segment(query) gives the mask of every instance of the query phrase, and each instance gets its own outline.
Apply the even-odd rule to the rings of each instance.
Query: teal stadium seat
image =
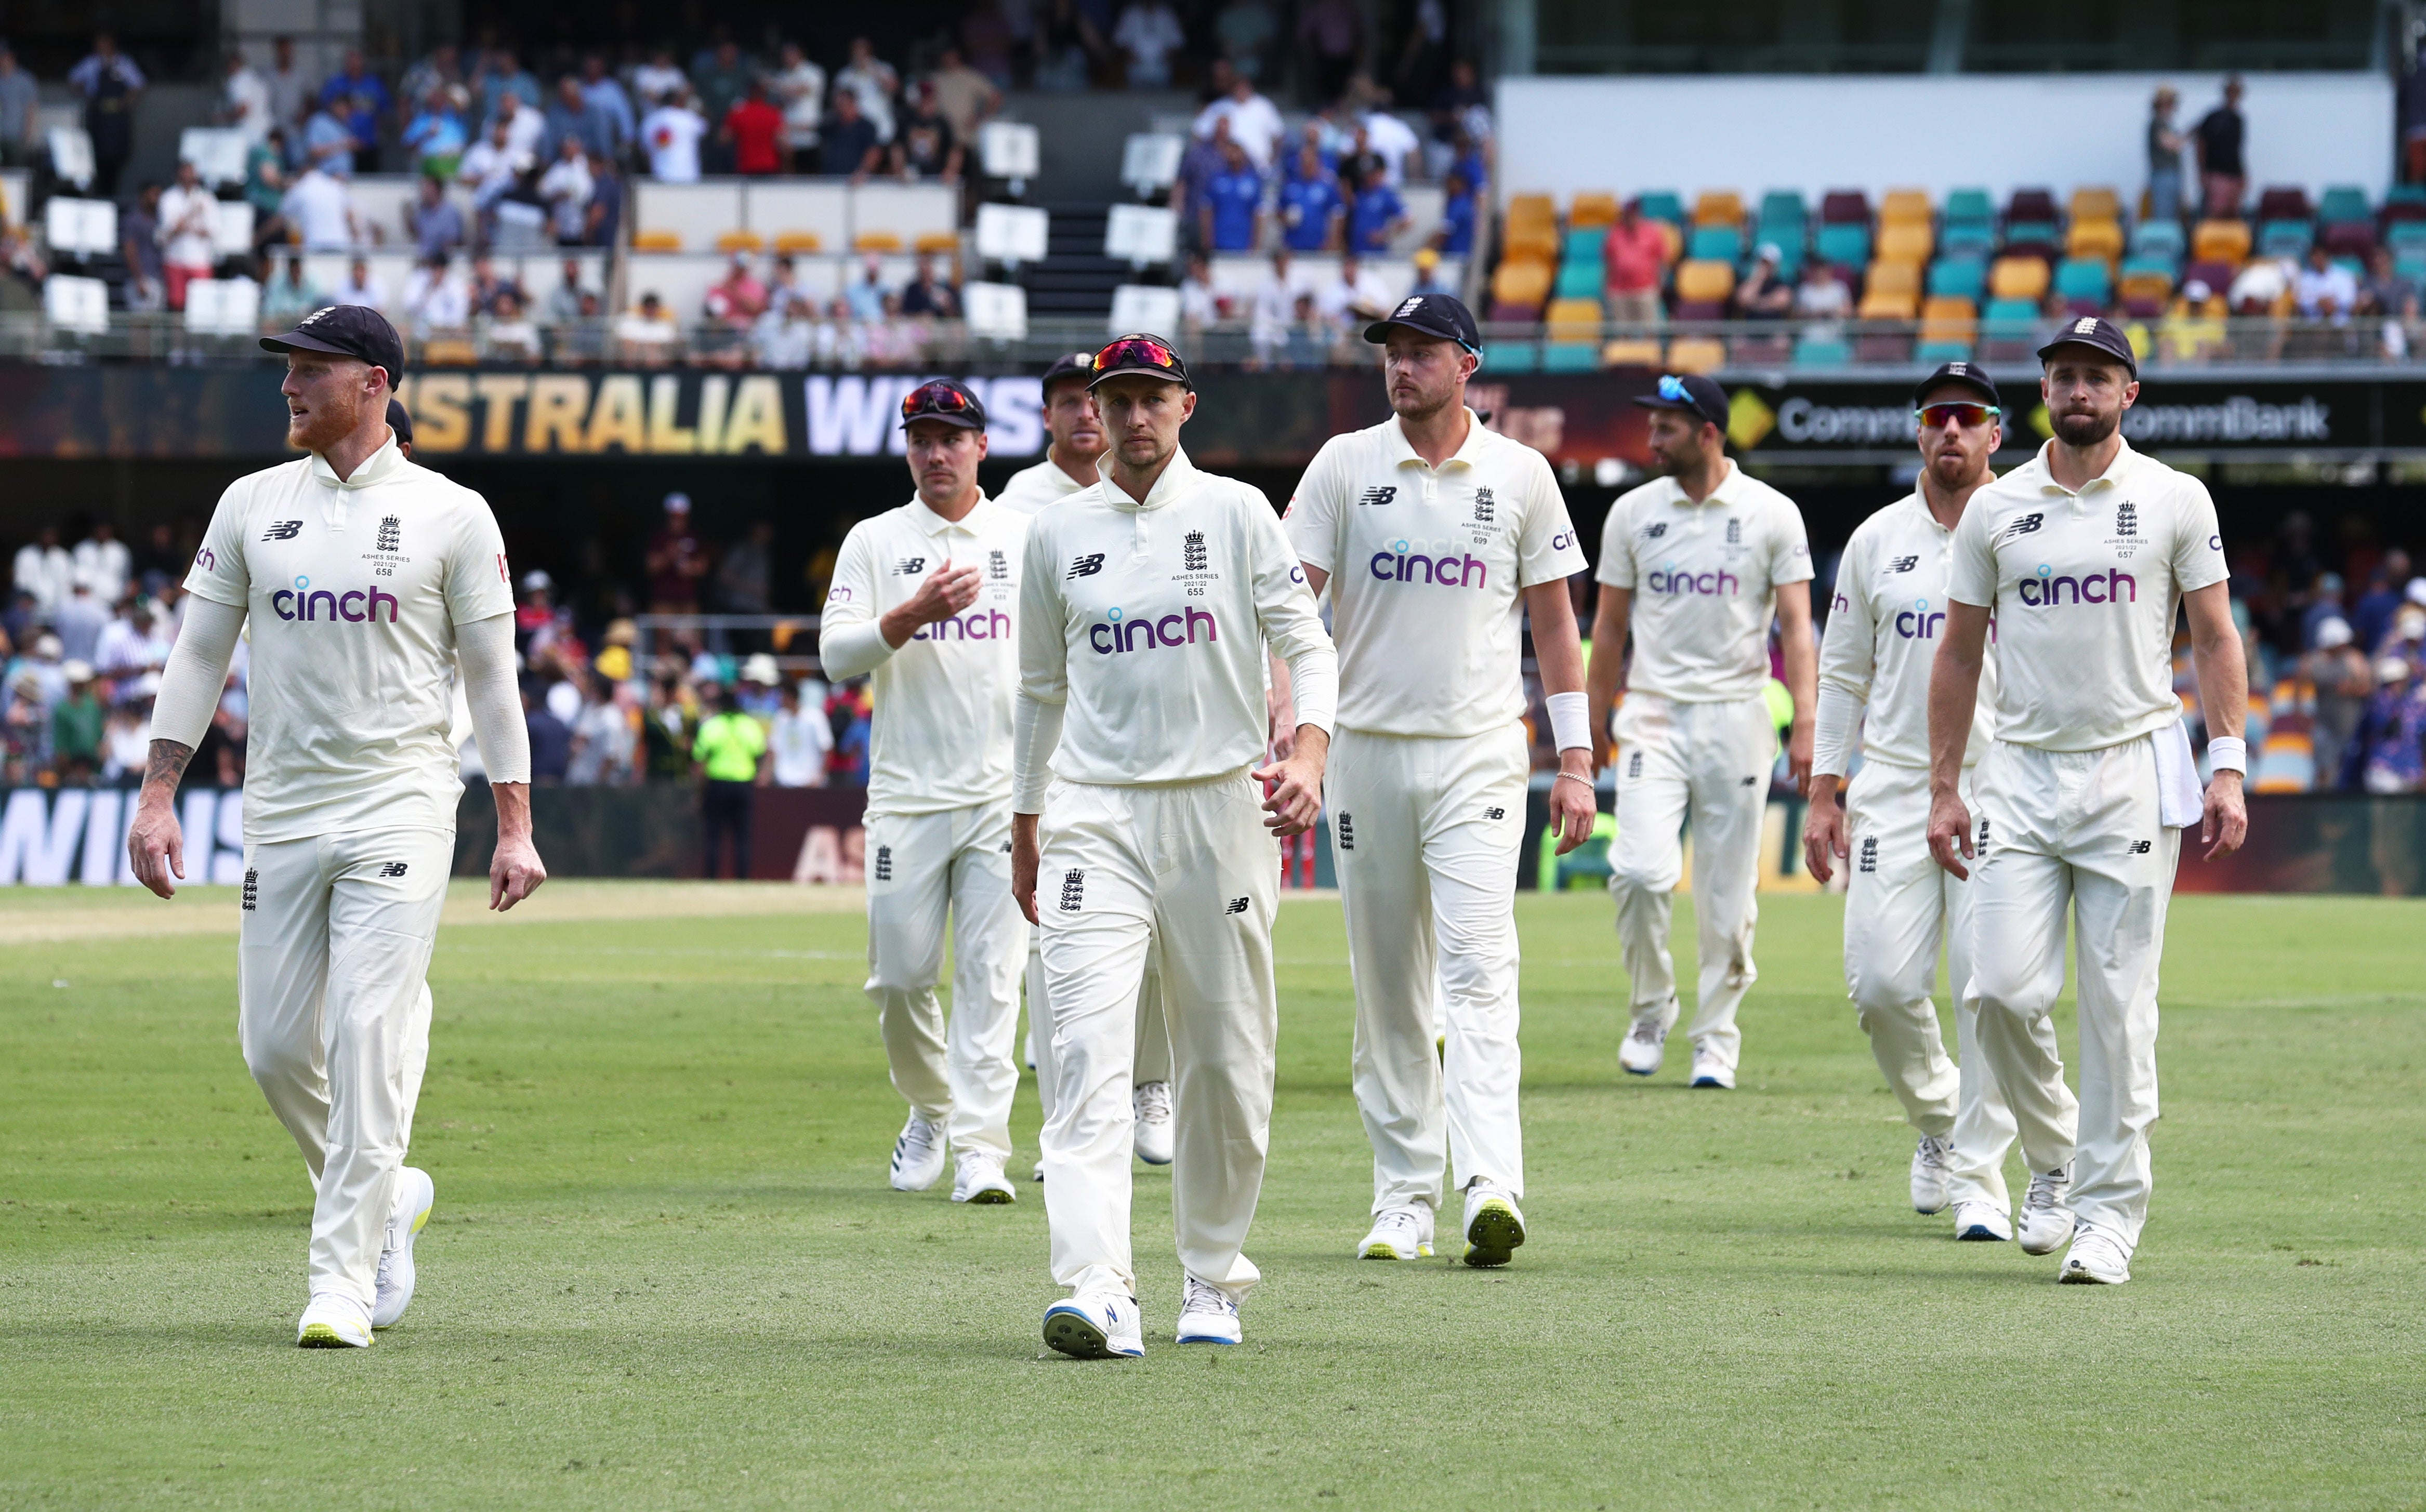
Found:
[[[1961,259],[1987,259],[1996,251],[1997,240],[1993,227],[1988,221],[1948,223],[1939,238],[1938,249],[1943,256]]]
[[[2314,240],[2314,226],[2307,221],[2289,220],[2267,221],[2260,227],[2256,245],[2257,255],[2270,258],[2304,259]]]
[[[1950,190],[1941,208],[1943,220],[1948,223],[1965,222],[1992,223],[1995,217],[1994,203],[1985,188],[1967,187]]]
[[[1927,341],[1917,344],[1914,353],[1914,360],[1920,364],[1933,366],[1951,362],[1966,362],[1972,358],[1972,350],[1969,345],[1959,341]]]
[[[1566,373],[1594,371],[1599,365],[1599,346],[1597,343],[1554,342],[1547,345],[1543,353],[1540,368],[1545,372]]]
[[[1539,371],[1540,354],[1536,344],[1529,342],[1496,342],[1487,345],[1484,350],[1484,367],[1492,373],[1516,373]]]
[[[1869,228],[1865,224],[1831,223],[1819,226],[1816,240],[1816,252],[1820,261],[1858,270],[1867,266],[1869,261],[1870,240]]]
[[[1686,217],[1686,207],[1679,194],[1670,190],[1645,191],[1638,197],[1639,213],[1645,218],[1665,221],[1673,225],[1682,226]]]
[[[2363,190],[2354,185],[2333,185],[2325,189],[2319,204],[2318,219],[2320,223],[2328,225],[2369,221],[2373,220],[2373,212]]]
[[[1852,347],[1841,336],[1820,333],[1806,333],[1798,340],[1791,355],[1792,365],[1798,368],[1834,368],[1851,365],[1852,359]]]
[[[2057,293],[2068,301],[2094,301],[2102,308],[2111,298],[2111,283],[2107,265],[2099,259],[2067,259],[2057,265],[2053,285]]]
[[[1565,233],[1561,246],[1561,263],[1585,263],[1597,266],[1603,264],[1607,228],[1596,226],[1570,228]]]
[[[1741,233],[1736,228],[1727,226],[1701,226],[1693,229],[1689,235],[1684,255],[1687,259],[1739,263],[1744,254]]]
[[[1596,263],[1567,262],[1561,265],[1556,273],[1553,295],[1557,298],[1597,298],[1602,296],[1606,283],[1606,271],[1604,266]]]
[[[1982,298],[1986,283],[1986,265],[1979,260],[1967,258],[1943,257],[1931,266],[1927,281],[1927,293],[1933,297],[1960,297],[1978,301]]]
[[[2133,256],[2163,257],[2172,265],[2177,266],[2187,250],[2186,237],[2178,221],[2149,218],[2133,227],[2128,249]]]

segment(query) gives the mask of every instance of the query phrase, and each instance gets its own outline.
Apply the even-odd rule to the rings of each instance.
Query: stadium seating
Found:
[[[2237,220],[2210,220],[2199,221],[2192,238],[2192,259],[2200,263],[2222,262],[2237,265],[2248,259],[2253,236],[2246,222]]]
[[[1977,306],[1973,299],[1965,297],[1933,296],[1922,305],[1920,339],[1926,342],[1961,344],[1966,350],[1976,336],[1978,324]]]
[[[2113,219],[2085,219],[2075,217],[2067,229],[2064,245],[2067,255],[2073,258],[2094,258],[2111,264],[2119,260],[2126,249],[2126,238],[2120,223]]]
[[[1483,354],[1485,368],[1496,374],[1503,374],[1538,371],[1540,367],[1540,351],[1537,344],[1529,341],[1508,341],[1486,343]]]
[[[1661,221],[1671,226],[1681,226],[1685,218],[1685,212],[1681,197],[1674,191],[1645,191],[1637,198],[1638,213],[1645,218]]]
[[[1637,367],[1658,369],[1664,365],[1663,346],[1656,338],[1622,337],[1606,343],[1600,352],[1601,365],[1605,367]]]
[[[1735,225],[1697,224],[1688,237],[1685,255],[1689,260],[1723,262],[1733,264],[1740,262],[1744,255],[1743,238],[1739,229]]]
[[[1857,225],[1867,231],[1871,221],[1871,212],[1867,194],[1860,190],[1836,189],[1828,191],[1823,197],[1819,219],[1823,226],[1841,225]]]
[[[1492,284],[1493,304],[1490,318],[1495,322],[1524,322],[1537,319],[1550,293],[1553,276],[1549,265],[1544,261],[1504,260],[1494,275]]]
[[[1716,338],[1706,337],[1680,336],[1670,343],[1666,363],[1667,370],[1681,373],[1707,373],[1724,366],[1727,359],[1725,344]]]
[[[1690,219],[1694,227],[1720,226],[1741,227],[1745,217],[1741,196],[1733,190],[1705,190],[1697,196]]]
[[[1681,320],[1717,320],[1725,318],[1727,298],[1732,295],[1737,278],[1733,264],[1725,261],[1690,259],[1678,265],[1674,277],[1675,316]]]
[[[1933,218],[1933,212],[1926,191],[1917,189],[1899,189],[1889,191],[1882,200],[1879,214],[1881,227],[1892,224],[1931,224]]]
[[[1910,320],[1917,314],[1920,288],[1920,271],[1917,264],[1882,259],[1871,265],[1858,310],[1860,317],[1867,320]]]
[[[1927,262],[1933,249],[1934,239],[1928,222],[1893,221],[1882,224],[1874,255],[1879,261],[1903,263],[1918,265]]]
[[[2193,282],[2203,282],[2219,295],[2228,288],[2238,271],[2236,264],[2220,261],[2192,262],[2184,269],[2181,281],[2184,285]]]
[[[2007,222],[2045,223],[2052,225],[2059,220],[2059,211],[2051,190],[2040,187],[2015,189],[2009,200],[2006,214]]]
[[[1797,340],[1790,361],[1797,368],[1828,368],[1849,365],[1852,360],[1852,348],[1840,334],[1827,330],[1807,330]]]
[[[2262,257],[2301,259],[2305,257],[2314,240],[2314,229],[2310,222],[2304,220],[2272,220],[2260,223],[2256,245],[2257,254]]]
[[[2173,264],[2160,259],[2133,258],[2124,263],[2116,290],[2118,301],[2127,314],[2141,318],[2153,318],[2161,314],[2171,298],[2175,285]]]
[[[1577,195],[1571,204],[1568,218],[1571,233],[1586,228],[1604,228],[1614,223],[1618,217],[1618,202],[1614,195],[1605,192],[1584,192]]]
[[[1943,256],[1983,261],[1997,249],[1997,238],[1993,228],[1986,222],[1965,221],[1959,222],[1949,221],[1944,228],[1939,244],[1939,251]]]
[[[2093,259],[2070,259],[2060,265],[2055,271],[2055,288],[2073,314],[2103,314],[2111,303],[2111,282],[2110,269],[2104,262]]]
[[[2113,188],[2103,186],[2084,186],[2076,189],[2070,199],[2067,212],[2068,219],[2076,223],[2082,221],[2119,223],[2122,217],[2122,206],[2119,195]]]
[[[2388,190],[2381,218],[2386,227],[2397,221],[2426,218],[2426,185],[2395,185]]]
[[[1945,257],[1931,265],[1926,291],[1933,297],[1959,297],[1976,301],[1984,295],[1986,283],[1986,266],[1978,259]]]
[[[1849,271],[1858,270],[1869,261],[1870,231],[1867,223],[1824,222],[1816,229],[1815,250],[1818,259]]]
[[[2254,218],[2260,222],[2282,220],[2311,220],[2314,217],[2314,211],[2304,188],[2293,186],[2268,186],[2261,194]]]
[[[1993,299],[1982,314],[1980,325],[1982,360],[1990,362],[2013,362],[2030,358],[2038,343],[2039,307],[2034,301],[2022,299]]]
[[[1605,315],[1603,305],[1597,298],[1561,298],[1551,300],[1545,317],[1545,334],[1554,342],[1587,342],[1596,346],[1601,337]]]
[[[2044,259],[2023,256],[2006,256],[1998,259],[1991,267],[1988,290],[1991,297],[2002,300],[2028,300],[2034,304],[2043,298],[2049,285],[2049,265]]]
[[[2177,266],[2187,250],[2186,239],[2178,222],[2167,219],[2143,219],[2133,227],[2129,240],[2129,251],[2133,257],[2162,256]]]

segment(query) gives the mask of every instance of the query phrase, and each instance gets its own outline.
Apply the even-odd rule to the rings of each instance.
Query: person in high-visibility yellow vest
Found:
[[[704,828],[703,877],[716,878],[720,839],[727,840],[733,857],[735,880],[747,879],[751,871],[753,791],[768,748],[764,730],[753,716],[739,711],[729,690],[719,689],[715,695],[717,712],[701,723],[691,752],[704,777],[702,806]]]

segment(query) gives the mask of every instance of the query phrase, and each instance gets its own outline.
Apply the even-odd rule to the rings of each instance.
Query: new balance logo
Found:
[[[302,523],[300,520],[272,522],[260,539],[264,541],[281,541],[291,540],[299,535]]]
[[[1358,500],[1358,505],[1377,507],[1389,505],[1394,499],[1397,491],[1395,486],[1379,486],[1367,489]]]
[[[2128,848],[2130,854],[2138,855],[2150,853],[2153,842],[2146,840],[2132,842]]]
[[[1206,571],[1208,555],[1204,533],[1198,530],[1191,530],[1184,536],[1183,552],[1183,570],[1191,572]]]
[[[1747,788],[1755,786],[1759,780],[1757,776],[1746,776],[1740,780],[1739,786]]]
[[[1071,563],[1065,581],[1096,574],[1101,571],[1105,560],[1103,553],[1078,556]]]
[[[880,881],[890,881],[892,877],[892,852],[890,846],[880,844],[877,849],[874,863],[873,879]]]
[[[2114,529],[2118,536],[2135,536],[2137,532],[2136,506],[2133,502],[2126,500],[2118,505]]]
[[[376,550],[382,553],[395,553],[400,550],[400,519],[393,514],[383,518],[377,536]]]
[[[1916,569],[1919,558],[1917,555],[1896,557],[1891,561],[1889,571],[1895,573],[1906,573]]]
[[[242,885],[241,903],[241,911],[256,911],[258,887],[258,870],[249,868],[245,873]]]
[[[2001,539],[2011,539],[2038,531],[2044,523],[2044,514],[2036,512],[2015,518],[2002,532]]]
[[[1655,522],[1644,528],[1643,534],[1646,539],[1655,539],[1664,537],[1668,527],[1666,522]]]
[[[1351,814],[1344,811],[1338,814],[1336,827],[1339,848],[1343,850],[1354,849],[1354,836]]]
[[[1083,869],[1073,868],[1065,872],[1061,886],[1059,907],[1062,911],[1080,911],[1083,901]]]
[[[381,865],[377,875],[382,878],[396,878],[406,875],[409,868],[407,863],[399,861],[391,861]]]
[[[1878,844],[1876,835],[1863,837],[1859,857],[1859,871],[1866,874],[1874,874],[1877,868]]]
[[[898,561],[896,571],[898,575],[915,575],[923,571],[926,564],[923,556],[903,557]]]
[[[1230,899],[1224,909],[1225,915],[1234,915],[1242,914],[1249,909],[1251,899],[1245,895]]]
[[[1484,811],[1486,819],[1494,821],[1504,819],[1506,812],[1505,808],[1495,806]]]

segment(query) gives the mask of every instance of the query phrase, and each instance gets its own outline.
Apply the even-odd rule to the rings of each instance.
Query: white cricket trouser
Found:
[[[1245,774],[1165,787],[1051,783],[1040,823],[1041,862],[1037,895],[1052,1026],[1055,1109],[1042,1134],[1053,1279],[1079,1293],[1113,1287],[1136,1295],[1130,1232],[1136,1004],[1150,961],[1159,976],[1171,1046],[1173,1115],[1173,1206],[1178,1255],[1189,1275],[1240,1295],[1260,1277],[1241,1250],[1260,1194],[1272,1099],[1277,1018],[1271,933],[1278,899],[1278,846],[1263,826],[1259,789]]]
[[[455,847],[452,830],[396,829],[342,833],[246,845],[239,950],[240,1043],[249,1070],[304,1155],[316,1188],[308,1264],[310,1292],[335,1292],[372,1307],[378,1264],[427,1062],[432,1003],[426,977]]]
[[[1844,959],[1848,986],[1879,1065],[1915,1130],[1953,1144],[1949,1194],[1954,1202],[1980,1201],[2011,1208],[2001,1167],[2014,1141],[2015,1123],[1977,1044],[1977,1003],[1967,989],[1972,977],[1972,887],[1940,867],[1929,852],[1926,833],[1930,804],[1929,771],[1872,760],[1853,778],[1847,795],[1848,885],[1845,908]],[[1947,1055],[1933,997],[1942,941],[1955,1002],[1960,1067]],[[1967,769],[1962,790],[1966,804],[1977,804]]]
[[[1698,924],[1700,965],[1697,1007],[1688,1032],[1694,1049],[1735,1068],[1739,1054],[1739,1006],[1757,975],[1753,957],[1760,839],[1777,739],[1765,699],[1692,704],[1636,691],[1625,696],[1617,722],[1616,837],[1609,887],[1617,901],[1617,927],[1630,981],[1632,1017],[1673,1025],[1679,1012],[1669,941],[1674,892],[1682,873],[1681,831],[1690,814],[1694,849],[1693,890]]]
[[[1035,1063],[1042,1121],[1049,1121],[1053,1114],[1055,1076],[1052,1056],[1051,1016],[1042,957],[1041,931],[1031,931],[1025,982],[1029,1019],[1030,1046]],[[1150,966],[1137,1000],[1134,1085],[1169,1081],[1171,1073],[1171,1048],[1162,1008],[1158,980]]]
[[[1979,779],[1984,848],[1976,867],[1974,979],[1981,1045],[2018,1123],[2020,1143],[2034,1172],[2074,1165],[2069,1202],[2077,1217],[2136,1246],[2152,1187],[2146,1132],[2159,1114],[2156,1060],[2159,958],[2181,835],[2159,823],[2159,790],[2152,738],[2145,737],[2091,752],[2059,752],[2000,741],[1994,743]],[[2063,985],[2066,909],[2073,915],[2079,1045],[2079,1101],[2067,1090],[2049,1015]]]
[[[1440,1208],[1450,1164],[1463,1183],[1480,1176],[1522,1198],[1525,1175],[1519,1108],[1519,951],[1512,902],[1523,839],[1529,762],[1524,729],[1514,725],[1467,737],[1416,737],[1339,730],[1332,748],[1325,780],[1356,1002],[1352,1084],[1375,1160],[1373,1211],[1419,1202]],[[1435,1021],[1446,1005],[1446,1052],[1435,1051]]]
[[[865,990],[878,1005],[893,1086],[923,1118],[945,1124],[951,1145],[1010,1160],[1009,1118],[1019,1077],[1014,1055],[1020,971],[1028,929],[1010,889],[1010,812],[1007,801],[916,815],[871,814],[865,820],[870,973]],[[954,978],[948,1024],[938,993],[948,912],[954,949]]]

